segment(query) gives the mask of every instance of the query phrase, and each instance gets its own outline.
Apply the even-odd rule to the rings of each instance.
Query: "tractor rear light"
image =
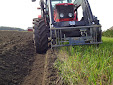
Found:
[[[72,15],[74,14],[70,13],[68,15],[70,18],[74,16]]]
[[[64,16],[64,14],[62,13],[60,13],[60,17],[63,18]]]

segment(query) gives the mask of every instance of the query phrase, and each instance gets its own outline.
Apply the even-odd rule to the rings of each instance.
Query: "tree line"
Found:
[[[26,31],[24,29],[13,27],[6,27],[2,26],[1,28],[0,26],[0,30],[13,30],[22,31]]]

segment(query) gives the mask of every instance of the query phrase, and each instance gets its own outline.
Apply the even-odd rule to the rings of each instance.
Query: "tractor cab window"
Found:
[[[72,0],[52,0],[52,7],[54,8],[56,4],[61,3],[72,3]]]

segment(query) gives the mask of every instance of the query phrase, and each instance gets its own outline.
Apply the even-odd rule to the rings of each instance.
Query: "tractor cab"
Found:
[[[72,0],[52,0],[51,4],[52,2],[53,13],[55,23],[56,22],[69,21],[75,21],[73,20],[77,21],[78,19],[77,14],[77,10],[75,11],[74,7],[75,7],[73,3],[72,4]]]

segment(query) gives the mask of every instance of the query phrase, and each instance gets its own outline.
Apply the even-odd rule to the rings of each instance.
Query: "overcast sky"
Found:
[[[27,29],[27,27],[32,27],[32,19],[38,16],[39,13],[40,15],[40,11],[37,10],[38,4],[39,6],[38,1],[40,0],[38,0],[35,2],[31,2],[31,0],[0,0],[0,26],[18,27],[25,29]],[[102,30],[104,30],[108,29],[113,26],[113,0],[89,0],[89,4],[90,3],[93,14],[99,18],[97,19],[99,19],[102,26]]]

